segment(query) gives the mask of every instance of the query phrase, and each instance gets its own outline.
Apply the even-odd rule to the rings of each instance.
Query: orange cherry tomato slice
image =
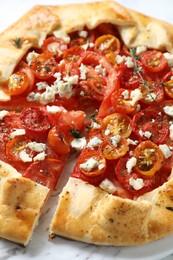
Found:
[[[150,141],[143,141],[145,142],[141,142],[135,149],[133,153],[133,155],[137,160],[137,162],[135,166],[134,165],[134,170],[139,173],[146,176],[152,176],[162,167],[164,160],[164,156],[162,152],[158,146],[152,142]]]
[[[48,142],[51,148],[58,154],[65,155],[69,153],[70,151],[70,146],[68,142],[66,137],[64,136],[63,132],[60,132],[57,127],[54,127],[49,131],[48,136]]]
[[[100,146],[100,150],[105,159],[110,160],[114,160],[119,158],[123,156],[127,153],[128,149],[128,144],[126,139],[119,136],[113,136],[109,138],[106,138]]]
[[[105,117],[102,121],[102,132],[104,136],[106,136],[111,135],[109,136],[115,135],[119,135],[125,138],[128,138],[130,135],[132,131],[131,124],[131,119],[127,115],[119,113],[114,113]]]
[[[29,80],[27,74],[22,71],[17,71],[19,72],[14,73],[10,76],[8,80],[7,80],[2,84],[2,88],[5,93],[11,96],[14,96],[22,94],[27,89],[29,84]]]
[[[95,44],[95,50],[100,52],[105,55],[106,54],[110,52],[110,51],[116,53],[114,54],[118,54],[120,51],[120,42],[118,38],[110,34],[106,34],[108,35],[103,35],[96,39]]]
[[[67,44],[62,40],[53,36],[49,36],[51,37],[46,38],[43,43],[42,50],[44,52],[51,52],[55,54],[56,56],[61,57],[63,54],[67,49]]]
[[[8,142],[7,141],[6,148],[6,154],[9,160],[17,162],[15,161],[17,161],[21,162],[22,160],[20,156],[21,152],[25,152],[28,156],[30,158],[31,158],[30,162],[31,162],[33,157],[35,153],[31,150],[30,150],[28,146],[27,146],[29,142],[31,142],[32,141],[25,136],[16,136]]]

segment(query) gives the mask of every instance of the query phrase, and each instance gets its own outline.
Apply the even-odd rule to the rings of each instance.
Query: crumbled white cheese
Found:
[[[42,143],[38,143],[34,141],[35,142],[29,142],[27,146],[32,150],[37,152],[41,152],[46,150],[46,144]]]
[[[139,130],[139,133],[142,138],[143,136],[149,139],[152,135],[152,133],[148,131],[145,131]]]
[[[45,82],[40,82],[36,83],[37,88],[39,91],[47,88],[45,87],[48,87],[48,84]]]
[[[172,156],[172,153],[168,146],[165,144],[160,144],[159,147],[161,150],[165,158],[166,159]]]
[[[95,67],[95,71],[100,75],[102,76],[106,76],[106,69],[101,66],[103,65],[100,64]]]
[[[128,145],[137,145],[138,144],[138,140],[133,140],[129,138],[127,139]]]
[[[70,84],[77,84],[78,82],[79,76],[78,75],[74,75],[74,76],[67,77],[67,76],[62,79]]]
[[[132,169],[136,164],[137,163],[137,159],[135,157],[131,157],[126,163],[127,172],[130,173],[131,173]]]
[[[136,50],[135,54],[138,55],[139,55],[147,50],[147,47],[143,45],[139,46],[136,48]]]
[[[164,106],[163,109],[165,113],[166,114],[173,117],[173,106]]]
[[[87,145],[87,147],[88,147],[92,148],[100,145],[103,141],[97,137],[94,137],[90,139]]]
[[[45,159],[46,155],[45,151],[42,152],[36,155],[33,159],[33,161],[43,161]]]
[[[39,98],[39,102],[44,105],[48,104],[49,103],[54,102],[56,93],[54,89],[52,87],[48,86],[47,85],[45,92],[42,93]]]
[[[55,74],[53,76],[57,79],[55,80],[60,81],[62,76],[60,72],[55,72],[57,73],[53,73]]]
[[[32,162],[32,158],[27,154],[25,150],[22,150],[19,154],[20,159],[24,162]]]
[[[70,38],[66,32],[62,30],[56,30],[58,31],[54,31],[53,33],[55,37],[60,39],[64,41],[65,43],[69,43],[70,42]]]
[[[134,89],[136,90],[132,90],[130,94],[130,98],[133,99],[131,101],[131,105],[134,106],[138,100],[140,100],[142,98],[142,94],[140,90],[138,89]]]
[[[34,102],[39,101],[41,94],[40,93],[30,92],[27,97],[28,98],[26,98],[28,102]]]
[[[172,142],[173,140],[173,124],[171,124],[169,128],[169,136]]]
[[[114,194],[115,193],[117,189],[115,185],[110,180],[106,178],[107,179],[105,179],[100,183],[99,187],[107,192],[111,194]]]
[[[135,65],[131,57],[127,56],[129,57],[126,57],[125,65],[129,68],[133,68]]]
[[[125,99],[129,99],[129,91],[127,89],[123,91],[122,94],[123,98]]]
[[[80,137],[82,138],[74,138],[72,142],[71,143],[72,148],[74,148],[78,151],[81,151],[86,145],[86,138],[84,137]]]
[[[106,136],[110,135],[111,134],[111,130],[108,128],[107,128],[104,133]]]
[[[88,71],[87,65],[86,67],[83,63],[82,63],[79,68],[80,72],[80,79],[85,80],[86,78],[86,74]]]
[[[26,133],[25,129],[18,129],[14,131],[10,134],[11,139],[12,138],[16,137],[14,136],[19,136],[27,134]]]
[[[163,54],[167,61],[170,67],[171,66],[172,68],[173,64],[173,54],[167,52],[163,53]]]
[[[78,34],[80,37],[85,38],[88,36],[88,32],[84,30],[80,31],[79,30]]]
[[[157,94],[153,92],[149,93],[145,96],[145,101],[149,102],[152,101],[156,100],[157,96]]]
[[[95,159],[92,157],[90,158],[85,162],[81,164],[80,165],[79,167],[83,170],[87,171],[88,172],[95,168],[96,167],[100,166],[99,165],[99,162]]]
[[[0,120],[3,120],[4,117],[10,114],[9,113],[7,110],[3,110],[1,111],[0,112]]]
[[[88,42],[85,44],[81,45],[81,47],[86,51],[90,46],[90,48],[94,47],[94,43],[90,43]]]
[[[29,65],[30,65],[33,59],[39,55],[39,54],[34,51],[31,52],[30,51],[26,57],[26,60],[28,64]]]
[[[60,112],[66,112],[66,109],[61,106],[53,106],[55,105],[51,106],[47,105],[46,108],[47,112],[51,114],[56,114]]]
[[[58,91],[57,91],[60,97],[64,97],[68,99],[73,95],[73,89],[71,84],[67,82],[59,81],[57,85],[56,86]]]
[[[120,135],[117,135],[110,137],[110,141],[112,145],[116,147],[119,142],[120,142],[121,138],[121,136]]]
[[[129,184],[136,190],[139,190],[143,188],[145,184],[142,178],[140,178],[134,179],[132,176],[129,180]]]

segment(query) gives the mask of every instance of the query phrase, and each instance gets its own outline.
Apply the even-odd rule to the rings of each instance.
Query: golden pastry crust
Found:
[[[60,195],[60,200],[50,227],[50,237],[54,237],[54,235],[64,236],[70,238],[89,243],[103,245],[137,245],[147,243],[161,238],[171,234],[173,231],[173,180],[166,183],[161,187],[153,191],[150,195],[150,200],[148,200],[146,196],[139,197],[137,201],[133,200],[125,199],[120,198],[107,193],[99,188],[93,186],[81,180],[73,178],[70,178],[67,184]]]
[[[37,224],[41,212],[49,193],[49,189],[26,178],[24,178],[10,165],[0,161],[0,237],[26,246],[30,239],[34,229]]]

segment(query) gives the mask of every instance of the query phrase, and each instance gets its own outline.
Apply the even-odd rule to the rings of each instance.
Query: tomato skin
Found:
[[[29,84],[29,80],[27,74],[25,72],[21,71],[18,71],[14,73],[9,77],[9,79],[2,83],[2,88],[5,93],[11,96],[17,96],[23,93],[27,89]]]
[[[34,108],[27,108],[23,110],[20,116],[23,128],[26,130],[26,134],[30,139],[34,138],[37,140],[44,138],[46,134],[50,128],[50,123],[48,119],[46,111],[42,108],[36,107],[32,107]]]
[[[34,57],[30,65],[30,67],[33,71],[35,75],[38,79],[45,80],[51,78],[55,72],[56,66],[57,65],[56,61],[54,57],[54,54],[50,52],[46,52],[46,53],[39,54],[38,56]]]
[[[143,98],[142,97],[141,102],[147,105],[151,105],[157,103],[161,103],[164,99],[164,92],[163,88],[159,82],[155,82],[149,81],[146,83],[145,81],[145,84],[140,84],[139,88],[142,94]]]
[[[153,107],[151,106],[144,110],[140,112],[139,112],[133,116],[132,125],[133,132],[138,136],[140,140],[145,140],[149,139],[153,142],[157,144],[160,144],[164,142],[168,135],[169,131],[169,124],[168,120],[166,116],[163,116],[163,113],[160,114],[161,110],[157,107]],[[147,131],[152,134],[151,135],[148,139],[145,135],[146,130]]]
[[[65,155],[69,153],[70,151],[70,146],[66,139],[63,135],[64,134],[60,132],[57,128],[58,127],[54,127],[49,131],[48,136],[48,142],[51,148],[58,154]]]
[[[118,180],[120,184],[122,184],[125,189],[130,192],[135,196],[140,196],[146,193],[147,192],[152,191],[156,186],[155,182],[155,178],[149,178],[138,173],[137,173],[134,171],[130,173],[127,172],[126,164],[129,158],[127,157],[123,157],[125,158],[120,158],[115,168],[115,172]],[[144,184],[144,185],[141,189],[137,190],[136,190],[131,186],[129,182],[131,177],[132,178],[136,179],[139,178],[143,180]]]
[[[28,84],[27,88],[24,92],[23,94],[25,94],[25,95],[29,93],[33,89],[35,81],[35,77],[34,73],[30,68],[25,62],[21,62],[19,65],[19,71],[21,71],[25,73],[27,75],[28,79]]]
[[[168,65],[168,63],[166,59],[162,53],[156,50],[150,50],[145,52],[140,55],[140,59],[141,63],[145,66],[145,68],[151,72],[155,72],[153,73],[159,72],[165,69]]]
[[[43,161],[35,162],[33,163],[28,167],[23,175],[23,177],[28,178],[32,180],[49,188],[50,190],[50,192],[54,189],[57,183],[60,176],[62,170],[64,166],[64,162],[61,161],[56,159],[46,159]]]
[[[137,102],[137,100],[135,104],[132,104],[132,100],[130,96],[131,94],[131,90],[127,90],[123,88],[119,88],[112,93],[111,97],[111,101],[114,108],[116,112],[122,113],[125,114],[129,114],[134,112],[136,108]],[[126,98],[125,99],[124,94],[126,90],[128,93],[128,98]]]
[[[46,38],[43,43],[42,50],[44,52],[51,52],[55,54],[57,58],[58,57],[62,57],[63,53],[67,50],[67,45],[64,41],[60,39],[55,37],[56,36],[51,36],[47,38]]]
[[[99,152],[88,148],[83,150],[78,158],[78,159],[73,171],[72,177],[79,178],[93,185],[94,185],[98,186],[100,182],[104,179],[105,175],[106,166],[106,162],[105,160]],[[86,162],[86,161],[91,158],[95,158],[103,163],[104,167],[100,169],[92,169],[89,171],[88,172],[83,169],[81,169],[80,165]]]
[[[134,170],[139,173],[146,176],[152,176],[162,167],[164,160],[164,156],[162,152],[158,146],[154,143],[150,141],[143,141],[145,142],[141,142],[135,149],[133,153],[133,155],[137,160],[137,162],[135,166],[134,165]]]

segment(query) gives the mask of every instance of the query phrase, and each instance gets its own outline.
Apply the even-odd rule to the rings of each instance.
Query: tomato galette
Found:
[[[76,153],[77,160],[60,195],[57,209],[50,224],[50,239],[58,235],[89,243],[108,245],[134,245],[147,243],[161,238],[173,233],[173,178],[172,174],[173,158],[173,29],[172,25],[146,16],[121,6],[113,1],[57,6],[36,6],[0,35],[0,108],[0,209],[0,237],[22,244],[27,245],[48,197],[57,186],[60,175],[64,174],[63,169],[71,155]],[[16,230],[15,225],[22,227]]]

